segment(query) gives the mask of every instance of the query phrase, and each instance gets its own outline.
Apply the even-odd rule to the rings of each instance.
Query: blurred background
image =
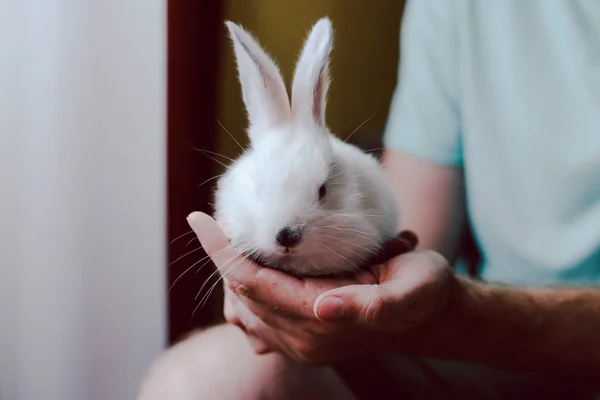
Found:
[[[0,245],[0,400],[134,400],[140,380],[151,361],[166,345],[167,318],[165,289],[167,257],[166,208],[167,6],[162,0],[104,0],[100,1],[44,0],[1,0],[0,5]]]
[[[367,2],[334,0],[86,0],[3,0],[0,4],[0,203],[3,213],[0,238],[0,400],[123,400],[135,398],[140,380],[157,354],[195,329],[222,321],[221,289],[218,285],[203,307],[197,307],[214,280],[212,264],[200,270],[191,267],[205,256],[187,225],[186,216],[193,211],[212,212],[212,178],[224,171],[222,164],[241,151],[226,129],[243,145],[247,144],[245,113],[231,49],[223,21],[229,19],[247,28],[277,61],[289,86],[295,62],[309,28],[321,17],[330,16],[335,30],[327,120],[332,131],[344,139],[360,126],[349,141],[377,154],[396,80],[399,52],[398,38],[404,1]],[[198,289],[210,278],[202,293]]]

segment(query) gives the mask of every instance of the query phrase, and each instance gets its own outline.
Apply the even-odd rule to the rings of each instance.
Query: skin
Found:
[[[464,181],[462,168],[434,164],[398,151],[386,150],[383,155],[382,160],[383,169],[388,180],[395,190],[399,203],[402,228],[416,233],[419,239],[419,248],[432,250],[441,254],[448,260],[455,259],[465,219]]]
[[[477,283],[454,276],[447,260],[454,256],[464,213],[461,170],[424,163],[397,153],[387,152],[384,163],[390,171],[403,171],[390,176],[396,188],[403,188],[400,202],[407,220],[405,227],[417,232],[420,242],[419,250],[401,254],[350,280],[316,279],[298,279],[274,270],[261,268],[246,259],[238,258],[239,265],[227,273],[225,314],[228,320],[245,331],[257,353],[277,352],[303,364],[322,365],[386,351],[460,361],[469,361],[506,369],[550,376],[600,389],[600,290],[567,288],[519,289]],[[235,254],[224,234],[212,218],[202,213],[193,213],[187,219],[218,268],[230,260]],[[410,172],[420,167],[418,186]],[[409,187],[418,189],[407,194]]]

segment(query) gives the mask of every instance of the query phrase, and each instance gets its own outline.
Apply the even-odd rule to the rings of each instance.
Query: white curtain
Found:
[[[0,400],[133,400],[148,364],[165,346],[165,227],[166,1],[156,0],[0,0]]]

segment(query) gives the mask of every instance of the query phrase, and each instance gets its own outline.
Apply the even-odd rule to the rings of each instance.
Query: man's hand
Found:
[[[225,275],[226,289],[225,315],[228,320],[240,327],[249,335],[256,351],[260,353],[275,350],[303,363],[320,364],[336,362],[386,349],[399,349],[403,344],[398,340],[404,332],[411,332],[411,336],[418,336],[420,330],[431,329],[445,312],[448,298],[456,280],[444,258],[433,252],[412,252],[398,256],[347,279],[298,279],[278,271],[260,267],[236,253],[215,221],[207,215],[195,213],[189,217],[190,224],[198,236],[205,250]],[[238,265],[229,271],[225,265]],[[410,242],[403,251],[412,249]]]

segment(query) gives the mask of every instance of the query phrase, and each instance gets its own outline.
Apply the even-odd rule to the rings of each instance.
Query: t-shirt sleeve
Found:
[[[383,137],[383,145],[389,148],[401,150],[409,154],[438,164],[457,165],[462,164],[463,159],[462,154],[460,116],[458,97],[459,85],[457,70],[458,63],[457,22],[454,17],[453,2],[448,0],[407,0],[400,36],[400,59],[397,84],[392,100]]]

